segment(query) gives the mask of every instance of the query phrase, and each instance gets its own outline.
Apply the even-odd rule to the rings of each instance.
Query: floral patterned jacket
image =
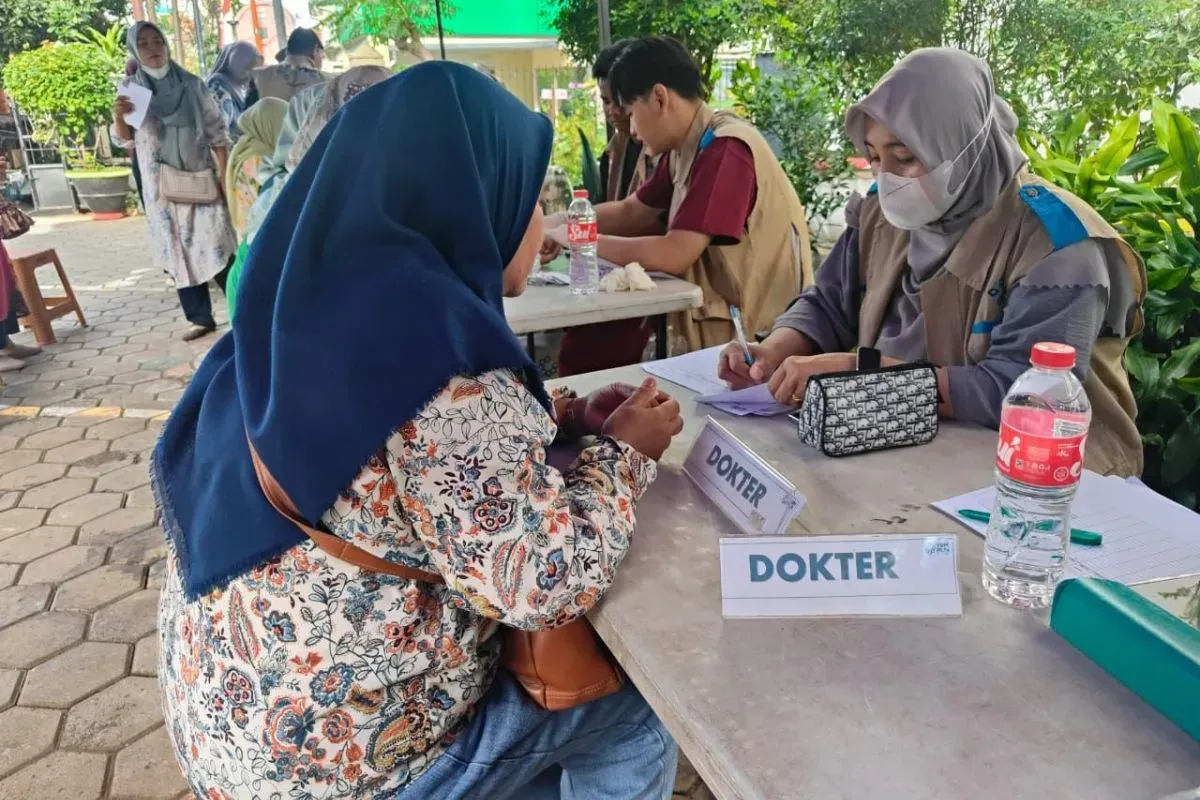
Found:
[[[286,796],[292,798],[373,797],[404,786],[427,768],[454,739],[491,683],[499,662],[499,624],[532,630],[563,624],[589,611],[608,587],[633,535],[635,504],[656,474],[654,464],[624,444],[603,437],[584,450],[565,474],[547,465],[545,449],[557,433],[552,419],[511,371],[496,371],[477,378],[456,377],[419,415],[396,431],[324,517],[328,530],[379,556],[445,576],[446,585],[433,585],[362,572],[305,542],[193,603],[185,599],[172,557],[160,610],[161,676],[168,727],[178,758],[198,796],[206,798]]]

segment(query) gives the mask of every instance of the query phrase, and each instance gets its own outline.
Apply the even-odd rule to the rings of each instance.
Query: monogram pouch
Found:
[[[828,456],[843,456],[928,443],[938,432],[938,393],[936,373],[932,364],[906,364],[888,367],[878,367],[879,352],[860,350],[859,370],[817,375],[808,380],[801,408],[789,416],[797,422],[799,439]]]

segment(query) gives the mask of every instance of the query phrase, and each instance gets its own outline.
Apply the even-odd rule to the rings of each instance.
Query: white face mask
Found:
[[[877,182],[881,211],[889,223],[902,230],[917,230],[941,219],[959,199],[966,185],[966,179],[961,181],[956,189],[950,190],[950,183],[955,164],[970,151],[974,142],[990,130],[992,115],[990,113],[981,130],[955,158],[943,162],[921,177],[905,177],[886,172],[879,172]],[[966,173],[971,173],[982,154],[981,148]]]
[[[166,77],[170,69],[170,64],[168,60],[168,63],[161,67],[154,68],[142,63],[141,68],[149,75],[156,80],[160,80]]]

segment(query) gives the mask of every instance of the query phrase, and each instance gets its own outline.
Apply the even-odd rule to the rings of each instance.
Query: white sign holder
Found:
[[[962,606],[957,569],[957,539],[953,534],[883,535],[721,538],[720,545],[722,611],[725,618],[836,616],[961,616]]]
[[[805,498],[792,483],[711,417],[707,417],[705,426],[697,438],[683,465],[683,472],[748,536],[783,535],[805,504]]]

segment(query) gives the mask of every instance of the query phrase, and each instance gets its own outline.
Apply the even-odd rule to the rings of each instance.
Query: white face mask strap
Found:
[[[995,104],[993,103],[986,118],[981,128],[956,157],[950,161],[950,177],[952,177],[955,165],[970,151],[972,147],[980,138],[989,133],[995,116]],[[962,183],[965,183],[966,177],[974,168],[982,156],[983,149],[981,146],[976,153],[974,158],[964,175]]]

